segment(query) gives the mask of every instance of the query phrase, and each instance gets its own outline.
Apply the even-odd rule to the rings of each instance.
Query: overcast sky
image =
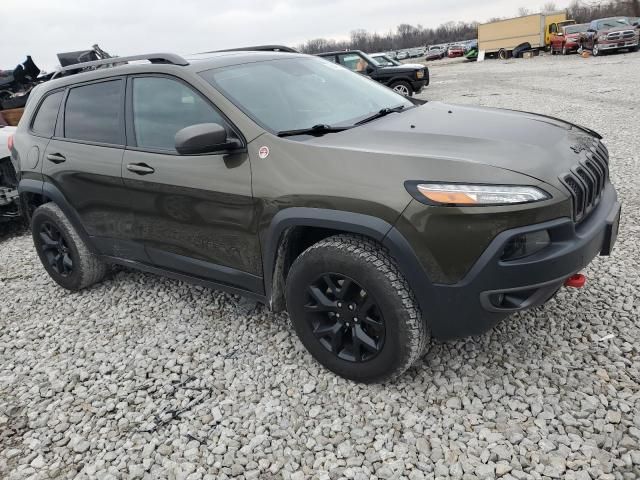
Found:
[[[323,0],[38,0],[0,0],[2,22],[0,46],[0,69],[9,69],[22,62],[28,53],[40,67],[50,69],[58,64],[55,53],[88,49],[96,42],[110,54],[125,55],[166,51],[184,54],[242,46],[273,43],[295,46],[311,38],[345,38],[352,30],[361,28],[385,33],[401,23],[420,24],[431,27],[453,20],[484,21],[493,17],[515,16],[520,5],[536,11],[545,1],[529,0]],[[571,0],[555,0],[557,7],[565,8]]]

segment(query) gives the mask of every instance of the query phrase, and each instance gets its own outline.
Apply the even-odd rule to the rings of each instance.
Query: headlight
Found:
[[[424,71],[422,70],[420,70],[416,72],[416,78],[418,79],[420,79],[424,78]]]
[[[608,40],[608,36],[606,35],[602,35],[598,37],[598,40],[601,41],[606,41]]]
[[[490,185],[464,184],[429,183],[416,183],[415,192],[425,198],[428,202],[441,205],[460,206],[505,205],[535,202],[550,198],[548,193],[536,187],[530,186]]]

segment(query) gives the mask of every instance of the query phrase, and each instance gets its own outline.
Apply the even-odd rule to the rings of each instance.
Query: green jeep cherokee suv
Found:
[[[103,279],[109,264],[118,264],[249,296],[277,310],[287,309],[301,342],[320,363],[340,375],[361,382],[385,381],[400,374],[426,352],[431,337],[446,339],[482,333],[513,312],[542,304],[596,256],[609,254],[615,240],[620,213],[616,192],[610,182],[608,152],[595,132],[557,119],[528,113],[411,100],[374,81],[316,57],[288,53],[235,51],[210,54],[187,60],[169,53],[107,60],[68,67],[67,72],[82,71],[37,86],[12,142],[12,158],[18,170],[21,204],[30,219],[36,251],[49,275],[64,288],[77,291]]]

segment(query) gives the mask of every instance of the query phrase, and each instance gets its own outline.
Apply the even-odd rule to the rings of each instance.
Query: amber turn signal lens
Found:
[[[465,193],[455,192],[437,192],[420,190],[423,195],[428,199],[432,201],[437,203],[448,204],[475,204],[478,202],[473,198]]]

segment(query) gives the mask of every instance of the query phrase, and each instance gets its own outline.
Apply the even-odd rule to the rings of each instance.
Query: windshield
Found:
[[[396,64],[390,58],[385,55],[377,55],[372,57],[377,63],[380,66],[395,66]]]
[[[572,34],[585,32],[589,29],[587,24],[579,24],[581,25],[576,25],[568,26],[564,29],[566,34]]]
[[[200,72],[201,76],[256,122],[273,133],[314,127],[318,125],[349,126],[383,109],[403,106],[407,108],[414,105],[404,97],[366,77],[352,72],[341,66],[320,58],[306,57],[294,57],[275,60],[237,65]]]
[[[598,22],[597,30],[616,28],[622,27],[630,25],[626,19],[609,19]]]

